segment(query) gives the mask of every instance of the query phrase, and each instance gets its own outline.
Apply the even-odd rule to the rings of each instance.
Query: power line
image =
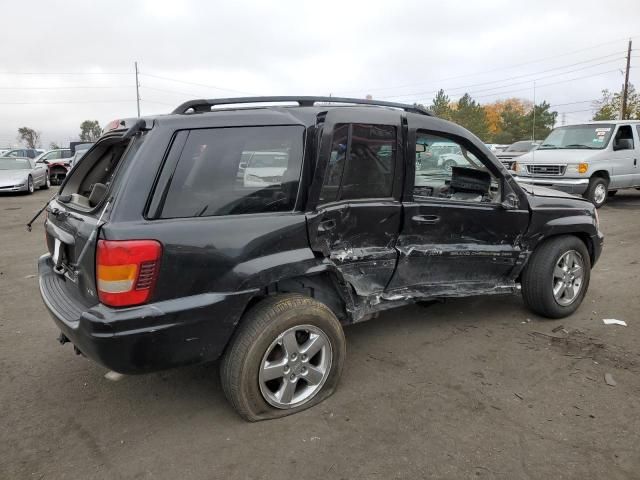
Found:
[[[56,101],[50,102],[46,101],[42,102],[0,102],[0,105],[46,105],[69,104],[88,104],[111,103],[130,103],[131,99],[126,100],[110,100],[88,101]]]
[[[436,84],[440,82],[481,75],[516,68],[523,66],[542,62],[571,55],[585,51],[591,51],[595,48],[627,40],[630,38],[635,38],[640,36],[640,35],[635,35],[630,37],[626,37],[598,44],[588,47],[561,54],[556,55],[522,63],[504,67],[501,67],[489,70],[450,77],[438,79],[428,83],[429,84]],[[342,94],[366,91],[370,92],[402,88],[419,85],[426,85],[422,82],[406,84],[403,85],[373,88],[365,88],[356,90],[344,91],[339,92]]]
[[[147,90],[150,90],[159,92],[190,97],[194,97],[203,96],[200,94],[190,93],[178,91],[174,90],[160,89],[153,87],[144,86],[140,87],[143,88]]]
[[[0,90],[55,90],[78,89],[117,89],[132,88],[129,86],[58,86],[54,87],[0,87]]]
[[[552,82],[539,85],[535,88],[539,88],[559,84],[592,77],[606,74],[619,71],[619,69],[608,70],[608,71],[593,73],[595,74],[586,75],[569,79],[561,80],[556,82]],[[484,98],[492,96],[502,95],[524,91],[528,91],[532,89],[530,87],[521,88],[507,91],[501,91],[483,95],[476,95],[471,92],[467,92],[475,98]]]
[[[587,100],[571,102],[559,104],[552,104],[549,106],[553,107],[571,105],[585,103],[598,101],[600,99],[589,99],[591,100]]]
[[[535,78],[517,82],[510,84],[503,85],[476,91],[481,92],[499,88],[507,87],[553,77],[560,76],[571,73],[584,70],[622,60],[625,57],[617,57],[617,58],[591,65],[588,65],[575,69]],[[612,55],[606,55],[608,56],[595,58],[584,62],[579,62],[561,67],[557,67],[552,69],[512,77],[489,82],[485,82],[450,88],[446,91],[457,90],[462,90],[473,87],[487,85],[520,78],[533,76],[555,70],[568,68],[576,65],[594,61],[611,56]],[[381,97],[382,99],[389,98],[398,98],[437,93],[438,89],[433,91],[423,92],[416,92],[411,94],[407,94]]]
[[[133,75],[133,72],[0,72],[0,75]]]
[[[139,75],[153,78],[180,83],[197,86],[205,88],[220,90],[249,95],[253,95],[253,93],[226,88],[217,86],[201,84],[200,83],[185,81],[173,78],[150,74],[142,73]]]

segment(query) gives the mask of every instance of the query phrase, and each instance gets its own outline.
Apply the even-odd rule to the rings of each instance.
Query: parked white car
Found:
[[[559,127],[553,130],[538,148],[517,158],[514,168],[518,181],[524,184],[532,184],[546,186],[571,193],[582,195],[598,207],[602,206],[609,196],[624,188],[640,188],[640,120],[612,120],[610,121],[595,121],[582,124]]]

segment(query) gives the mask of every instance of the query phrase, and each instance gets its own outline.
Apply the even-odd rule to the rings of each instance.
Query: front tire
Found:
[[[45,175],[45,180],[41,188],[46,190],[50,188],[51,184],[49,173],[47,171],[46,177]]]
[[[346,354],[346,343],[340,322],[327,306],[311,298],[296,294],[288,294],[267,298],[256,305],[245,315],[221,362],[221,381],[224,393],[235,410],[246,420],[255,421],[283,417],[306,409],[321,402],[334,392],[341,374]]]
[[[591,265],[589,253],[585,245],[579,238],[571,235],[550,238],[543,242],[533,253],[522,276],[522,291],[524,302],[531,310],[540,315],[550,318],[563,318],[573,313],[580,305],[588,289],[590,278]]]
[[[589,185],[586,192],[584,193],[584,197],[593,203],[596,208],[600,208],[607,201],[608,185],[609,183],[607,179],[602,177],[592,177],[589,182]]]
[[[26,194],[29,195],[33,194],[35,189],[33,179],[31,175],[28,176],[28,177]]]

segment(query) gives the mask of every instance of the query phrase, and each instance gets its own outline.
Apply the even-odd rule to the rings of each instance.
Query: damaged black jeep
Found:
[[[440,298],[522,292],[525,304],[540,315],[557,319],[575,312],[587,292],[591,268],[600,256],[603,241],[594,207],[588,201],[544,188],[519,185],[485,146],[466,130],[413,106],[363,100],[310,97],[262,97],[185,102],[170,115],[113,122],[65,181],[58,195],[47,205],[46,236],[49,252],[38,260],[41,296],[62,334],[81,353],[114,371],[134,374],[221,358],[222,388],[234,408],[249,421],[291,414],[319,403],[335,390],[345,358],[343,326],[370,318],[382,310]]]

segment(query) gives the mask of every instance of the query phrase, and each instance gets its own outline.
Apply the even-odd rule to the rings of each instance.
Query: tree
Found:
[[[510,144],[516,141],[525,139],[531,136],[527,134],[527,129],[525,121],[525,113],[516,105],[512,104],[508,104],[504,106],[500,115],[501,120],[500,121],[501,131],[495,135],[494,140],[495,142],[503,144]]]
[[[602,91],[602,99],[593,104],[598,109],[592,120],[612,120],[620,118],[620,113],[622,97],[622,92],[613,93],[606,89]],[[640,119],[640,94],[636,91],[634,86],[630,83],[627,98],[627,106],[624,117],[626,119]]]
[[[450,104],[451,103],[449,97],[445,93],[443,89],[440,89],[435,96],[429,109],[434,115],[438,117],[446,120],[450,120],[452,116],[452,110]]]
[[[50,150],[58,149],[62,148],[55,142],[50,142],[49,147]]]
[[[516,98],[510,98],[505,100],[499,100],[484,105],[489,131],[488,141],[500,143],[513,143],[508,140],[503,140],[506,138],[510,139],[519,135],[519,133],[509,133],[518,122],[518,116],[524,116],[532,107],[532,103],[527,100]],[[503,125],[503,118],[502,113],[507,110],[507,125]],[[507,133],[502,133],[506,126]]]
[[[485,142],[489,132],[487,120],[484,108],[478,103],[466,92],[458,101],[453,111],[451,120],[469,130]]]
[[[97,120],[86,120],[81,123],[80,128],[80,140],[86,142],[95,142],[99,138],[102,133],[102,130]]]
[[[531,140],[540,140],[545,138],[550,132],[555,124],[558,113],[554,111],[550,111],[550,105],[545,101],[537,105],[525,116],[525,126],[528,127],[529,139],[533,135],[534,111],[535,110],[535,138]]]
[[[28,127],[22,127],[18,129],[19,139],[28,148],[34,149],[40,146],[40,133]]]

